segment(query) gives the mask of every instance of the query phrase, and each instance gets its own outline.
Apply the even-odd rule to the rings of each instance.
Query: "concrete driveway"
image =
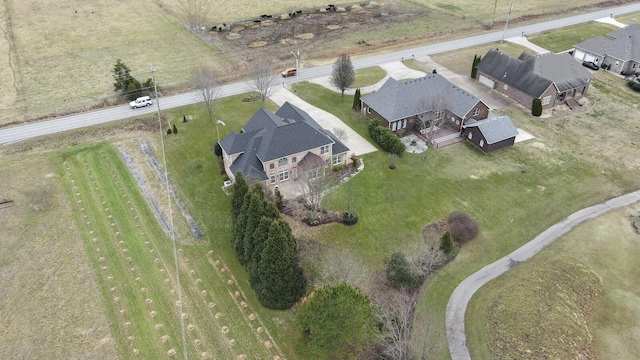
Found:
[[[427,74],[426,73],[409,68],[404,65],[402,61],[395,61],[377,65],[386,72],[386,76],[375,84],[360,88],[362,94],[368,94],[377,91],[389,78],[393,78],[397,80],[408,79],[413,79],[423,77]],[[340,90],[332,85],[331,84],[331,76],[325,76],[310,80],[310,82],[321,85],[335,92],[340,93]],[[351,95],[355,95],[355,88],[350,88],[345,90],[345,94]]]
[[[352,153],[358,156],[378,150],[361,136],[353,130],[337,117],[330,113],[309,104],[298,97],[283,87],[273,93],[269,98],[281,107],[287,101],[305,111],[321,126],[325,129],[335,133],[335,129],[343,129],[346,135],[341,141],[350,149],[349,155]]]

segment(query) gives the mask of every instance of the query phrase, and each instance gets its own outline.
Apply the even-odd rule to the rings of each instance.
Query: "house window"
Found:
[[[292,163],[296,163],[297,161],[297,157],[293,156],[295,157],[292,157]]]
[[[406,128],[407,124],[407,119],[404,119],[403,124],[403,128]]]
[[[371,114],[370,109],[368,106],[366,109],[367,114]]]
[[[294,167],[292,170],[292,175],[293,179],[298,179],[298,174],[297,167]]]
[[[542,99],[541,104],[543,105],[547,105],[549,104],[551,100],[551,96],[546,96]]]
[[[480,109],[478,108],[477,107],[474,111],[473,116],[478,116],[480,113]]]
[[[272,163],[269,165],[269,169],[274,169],[275,166],[274,163]]]
[[[329,152],[329,145],[325,145],[321,147],[321,151],[320,152],[321,154],[325,154]]]
[[[342,164],[343,160],[343,156],[341,155],[337,155],[333,157],[333,165],[337,165]]]
[[[633,69],[635,69],[637,64],[635,63],[633,63],[632,66]]]
[[[276,180],[275,174],[271,174],[270,177],[270,183],[273,184],[277,181]]]
[[[436,111],[435,111],[434,115],[435,119],[441,119],[443,117],[444,113],[444,111],[442,110],[438,110]]]
[[[392,125],[392,131],[396,131],[396,127],[397,123],[395,122],[393,122]]]
[[[468,139],[470,139],[471,141],[472,137],[472,132],[469,132],[468,135]]]
[[[279,181],[284,181],[289,179],[289,174],[288,169],[285,169],[279,172]]]
[[[504,90],[508,90],[508,87],[510,87],[506,84],[504,84],[503,87]]]
[[[479,142],[480,147],[483,147],[484,145],[484,140],[480,140],[480,144]]]
[[[283,158],[279,160],[279,167],[286,166],[288,164],[288,160],[287,158]]]

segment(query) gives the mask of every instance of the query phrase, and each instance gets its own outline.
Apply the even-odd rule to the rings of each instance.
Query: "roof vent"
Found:
[[[503,78],[506,78],[507,74],[507,72],[505,72],[503,76]]]

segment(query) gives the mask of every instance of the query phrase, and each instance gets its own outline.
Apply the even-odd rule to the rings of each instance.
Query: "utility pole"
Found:
[[[511,3],[509,11],[507,17],[505,25],[502,36],[500,43],[502,44],[504,40],[505,35],[509,21],[510,16],[513,9],[513,3]]]
[[[494,22],[496,10],[497,4],[497,0],[495,0],[493,13],[490,25],[490,28],[492,28]]]
[[[298,51],[297,49],[295,54],[292,50],[290,53],[295,57],[296,61],[296,83],[298,83],[299,64],[299,55],[300,57],[299,49]]]

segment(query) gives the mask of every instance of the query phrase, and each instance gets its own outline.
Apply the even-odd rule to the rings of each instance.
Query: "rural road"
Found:
[[[578,211],[550,227],[535,238],[506,256],[472,274],[460,283],[453,292],[449,300],[446,311],[446,324],[447,338],[452,360],[472,360],[467,346],[465,331],[465,314],[467,306],[474,293],[485,284],[532,257],[548,245],[578,225],[605,213],[631,204],[640,201],[640,190],[639,190]]]
[[[356,59],[351,60],[355,69],[364,68],[401,59],[430,55],[497,41],[504,38],[519,36],[523,33],[530,34],[590,21],[606,17],[640,11],[640,3],[631,4],[534,24],[508,29],[504,32],[497,31],[461,39]],[[127,118],[141,114],[151,113],[157,110],[156,106],[133,110],[126,105],[59,118],[51,120],[0,129],[0,146],[40,136]],[[168,109],[188,105],[198,102],[197,91],[183,94],[161,98],[160,105],[161,109]],[[332,63],[317,67],[301,69],[298,75],[298,80],[303,81],[330,75],[332,70]],[[253,90],[249,81],[220,86],[220,96],[224,97],[243,93]],[[295,77],[283,79],[283,85],[297,81]],[[158,83],[162,84],[162,73],[157,73]]]

